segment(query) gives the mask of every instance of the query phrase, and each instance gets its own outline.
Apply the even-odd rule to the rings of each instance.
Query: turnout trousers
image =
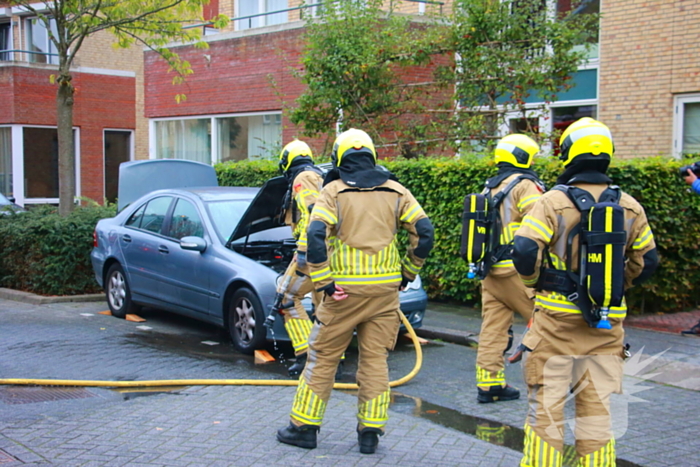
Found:
[[[512,325],[515,312],[519,313],[526,321],[530,320],[534,304],[533,299],[534,291],[525,286],[513,267],[505,268],[494,267],[482,282],[482,319],[476,363],[476,385],[487,391],[492,386],[506,386],[504,354],[509,340],[508,331]]]
[[[316,319],[309,338],[309,352],[305,368],[300,379],[290,416],[294,425],[320,425],[333,387],[336,369],[340,359],[352,339],[356,328],[359,351],[358,367],[356,378],[359,386],[357,415],[359,430],[367,427],[376,428],[383,431],[387,421],[390,398],[388,367],[387,363],[388,353],[394,347],[399,330],[400,316],[398,291],[377,296],[349,295],[345,300],[337,301],[325,295],[316,313]]]
[[[284,326],[290,338],[296,356],[302,355],[306,353],[308,349],[308,337],[312,327],[312,323],[302,303],[302,299],[310,292],[312,293],[312,302],[317,308],[319,295],[315,290],[309,275],[309,268],[306,263],[303,268],[298,266],[293,278],[289,285],[285,298],[293,301],[294,306],[284,310]],[[290,270],[296,261],[296,257],[290,264],[285,275],[289,274]]]
[[[537,307],[535,310],[533,324],[522,342],[531,351],[526,353],[524,365],[524,375],[528,388],[529,409],[525,425],[525,444],[521,467],[560,467],[563,461],[564,437],[564,426],[571,426],[576,439],[577,467],[614,467],[616,462],[610,399],[612,393],[621,393],[623,370],[623,347],[624,331],[620,319],[611,318],[612,330],[590,328],[580,313],[571,313]],[[569,399],[574,399],[575,413],[573,419],[564,419],[564,405]]]

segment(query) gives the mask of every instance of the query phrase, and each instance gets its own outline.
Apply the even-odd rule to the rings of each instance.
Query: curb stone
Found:
[[[0,299],[14,300],[15,301],[37,305],[71,302],[96,302],[105,300],[104,294],[88,294],[78,295],[56,296],[44,296],[22,291],[5,288],[0,288]]]

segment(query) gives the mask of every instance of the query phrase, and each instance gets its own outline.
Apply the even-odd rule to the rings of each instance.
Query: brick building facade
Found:
[[[55,75],[57,68],[56,51],[42,22],[20,7],[11,7],[0,4],[0,120],[0,192],[15,199],[21,205],[58,202],[58,190],[56,85],[51,83],[51,75]],[[76,56],[72,67],[73,83],[76,89],[74,111],[74,126],[76,161],[76,196],[85,196],[99,201],[116,198],[118,165],[121,161],[147,157],[148,125],[143,112],[143,52],[141,48],[119,49],[113,47],[114,38],[109,32],[102,31],[86,39]]]

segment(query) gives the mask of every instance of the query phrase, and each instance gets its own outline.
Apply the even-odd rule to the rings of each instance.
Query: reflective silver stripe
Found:
[[[401,278],[401,273],[395,274],[362,275],[338,275],[334,276],[335,282],[340,285],[343,284],[375,284],[396,282],[400,282]]]
[[[581,138],[592,135],[603,135],[607,136],[612,141],[612,136],[608,128],[600,126],[590,126],[581,128],[574,131],[567,136],[574,142]]]

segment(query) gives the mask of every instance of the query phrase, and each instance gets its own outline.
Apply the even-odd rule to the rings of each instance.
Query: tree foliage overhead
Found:
[[[557,100],[559,94],[571,87],[572,75],[583,62],[592,39],[597,33],[597,14],[584,14],[579,7],[565,15],[556,13],[545,0],[455,0],[450,15],[427,15],[419,19],[394,13],[392,8],[401,1],[370,0],[366,2],[346,1],[334,3],[317,17],[310,20],[305,34],[306,46],[302,59],[304,69],[299,75],[307,88],[297,101],[297,107],[291,111],[291,121],[303,127],[307,136],[332,133],[337,122],[343,128],[358,126],[369,131],[382,144],[397,144],[404,155],[411,155],[410,147],[420,142],[423,152],[438,143],[450,143],[454,151],[467,142],[489,143],[497,136],[498,130],[506,121],[506,114],[518,111],[524,116],[538,107],[525,102],[538,100],[542,105]],[[430,65],[435,72],[422,82],[413,83],[406,79],[416,67]]]
[[[367,0],[366,2],[350,1],[331,3],[320,11],[316,17],[308,20],[304,38],[306,45],[302,59],[304,70],[298,75],[307,88],[290,114],[291,122],[302,126],[305,136],[315,136],[332,133],[338,122],[341,130],[355,126],[363,128],[380,144],[401,144],[408,139],[414,140],[417,132],[426,132],[426,122],[411,117],[423,114],[426,108],[425,94],[432,83],[407,83],[403,78],[407,69],[427,65],[430,61],[429,47],[431,32],[426,29],[426,25],[412,24],[407,16],[394,14],[390,5],[388,10],[381,8],[388,3],[380,0]]]
[[[65,216],[74,208],[75,184],[75,163],[72,131],[74,94],[71,67],[85,40],[102,30],[115,34],[117,47],[128,47],[136,43],[155,51],[168,62],[175,72],[174,83],[182,82],[185,76],[192,72],[189,63],[167,48],[167,44],[175,41],[190,42],[205,46],[201,41],[202,28],[187,27],[203,23],[202,8],[210,0],[46,0],[38,3],[34,0],[9,0],[9,6],[18,6],[33,14],[42,22],[50,40],[56,48],[58,61],[58,72],[54,79],[57,84],[57,101],[59,157],[59,212]],[[223,27],[228,21],[227,17],[220,15],[212,21],[214,27]]]
[[[455,84],[456,98],[462,110],[456,114],[457,138],[465,139],[487,140],[497,135],[498,127],[506,123],[505,117],[508,112],[517,111],[525,118],[528,110],[543,109],[544,105],[557,100],[560,93],[572,88],[571,77],[585,60],[592,37],[597,37],[597,15],[584,13],[577,7],[566,14],[558,14],[547,1],[540,0],[455,0],[451,30],[451,48],[456,52],[456,67],[440,70],[441,79]],[[528,99],[542,103],[538,106],[526,105]],[[472,112],[477,108],[482,112]]]

